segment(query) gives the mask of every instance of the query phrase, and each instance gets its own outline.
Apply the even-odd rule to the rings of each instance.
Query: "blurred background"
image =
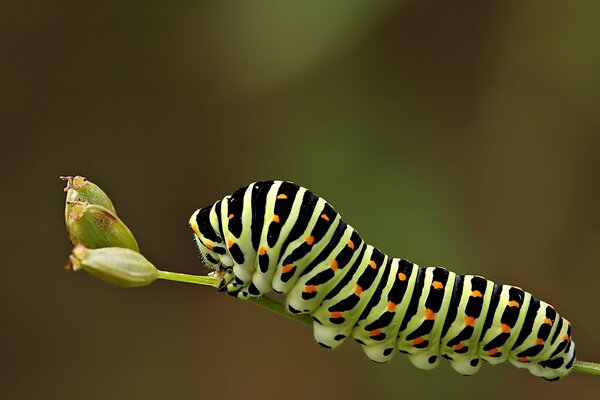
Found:
[[[486,399],[525,398],[600,398],[599,378],[576,373],[553,385],[508,365],[485,367],[474,377],[460,377],[445,363],[432,372],[418,371],[401,355],[382,366],[369,361],[353,342],[331,353],[314,344],[311,329],[203,287],[159,281],[148,288],[124,290],[62,268],[71,249],[64,233],[62,175],[84,175],[108,191],[120,215],[135,233],[144,254],[163,269],[192,273],[204,273],[186,222],[193,211],[255,180],[279,178],[294,181],[327,198],[366,239],[390,254],[407,258],[421,265],[444,265],[456,272],[480,274],[501,283],[517,284],[556,306],[572,322],[580,360],[600,361],[598,299],[600,252],[600,3],[583,1],[480,2],[366,1],[184,1],[175,3],[130,1],[12,2],[0,15],[1,214],[3,259],[0,298],[0,399],[187,399],[207,397],[230,398],[346,399],[377,398],[459,398],[484,394]]]

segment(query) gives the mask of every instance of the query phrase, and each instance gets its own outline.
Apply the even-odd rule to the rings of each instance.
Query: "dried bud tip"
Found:
[[[85,177],[77,175],[78,176],[72,177],[74,176],[61,176],[58,178],[64,181],[67,181],[67,184],[65,188],[64,187],[64,192],[67,192],[72,189],[75,190],[79,190],[86,186],[88,183],[87,179]]]
[[[73,201],[86,202],[90,204],[103,206],[115,215],[116,215],[116,211],[112,202],[106,193],[98,186],[85,178],[85,177],[78,175],[74,177],[70,176],[61,176],[60,179],[68,181],[64,190],[67,194],[66,199],[67,204],[66,206],[68,209],[68,203]],[[67,216],[65,213],[65,219]]]

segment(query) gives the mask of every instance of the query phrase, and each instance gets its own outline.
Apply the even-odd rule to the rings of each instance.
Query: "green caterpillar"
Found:
[[[239,189],[208,207],[196,211],[189,220],[203,259],[221,277],[220,290],[240,298],[255,297],[273,291],[286,295],[286,306],[291,313],[307,313],[312,315],[315,340],[325,348],[335,348],[350,336],[361,344],[368,357],[377,362],[387,362],[399,349],[418,368],[431,369],[438,365],[441,357],[448,359],[455,370],[464,376],[476,373],[484,361],[494,365],[506,361],[548,380],[556,380],[568,374],[576,360],[569,322],[558,314],[553,307],[515,286],[497,284],[480,276],[456,274],[440,267],[421,267],[407,260],[389,257],[363,240],[355,229],[346,223],[328,202],[303,187],[284,181],[261,181]]]

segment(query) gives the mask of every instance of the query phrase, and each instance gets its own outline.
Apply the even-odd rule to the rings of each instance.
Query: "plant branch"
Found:
[[[158,279],[168,280],[173,281],[186,283],[190,283],[214,287],[218,287],[219,281],[218,279],[213,277],[207,276],[202,276],[171,272],[166,271],[158,270]]]
[[[265,309],[290,319],[304,323],[308,325],[312,325],[312,318],[306,314],[292,314],[287,311],[285,306],[280,302],[265,296],[246,299],[246,301],[257,305]],[[190,283],[214,287],[218,287],[220,279],[208,276],[201,276],[158,270],[158,279],[162,279],[167,280],[186,283]]]
[[[573,372],[577,372],[582,373],[594,375],[600,375],[600,364],[598,363],[577,360],[574,364],[573,367]]]

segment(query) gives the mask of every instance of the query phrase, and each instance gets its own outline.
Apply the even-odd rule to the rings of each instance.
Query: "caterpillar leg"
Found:
[[[419,268],[412,297],[402,321],[397,342],[398,349],[407,353],[410,361],[418,368],[428,370],[435,368],[439,364],[440,354],[440,338],[448,310],[456,275],[443,268],[435,267]]]
[[[471,355],[454,355],[450,356],[446,355],[444,356],[449,360],[452,367],[459,374],[468,376],[474,374],[479,371],[482,365],[482,361],[479,357]]]
[[[364,318],[360,319],[352,331],[352,337],[360,344],[367,357],[376,362],[381,363],[389,361],[396,353],[396,341],[403,312],[408,305],[410,296],[404,296],[408,285],[409,277],[414,277],[413,271],[418,270],[417,266],[405,260],[391,259],[389,267],[389,272],[380,283],[381,288],[378,302],[371,307],[369,313]]]
[[[385,276],[391,265],[386,256],[378,250],[369,245],[364,247],[360,254],[344,278],[338,284],[325,298],[319,307],[314,311],[313,316],[316,322],[314,333],[316,341],[332,349],[340,345],[342,340],[350,335],[356,323],[363,318],[363,311],[370,311],[369,305],[370,299],[382,289],[377,283]]]
[[[473,375],[481,368],[482,362],[478,355],[479,339],[484,327],[489,304],[494,288],[494,283],[482,277],[470,275],[458,275],[455,281],[449,309],[444,326],[440,343],[441,352],[443,357],[449,360],[453,369],[462,375]]]

